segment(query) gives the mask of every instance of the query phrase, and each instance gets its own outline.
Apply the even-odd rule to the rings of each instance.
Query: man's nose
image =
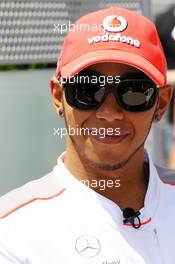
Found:
[[[113,94],[109,93],[107,97],[103,103],[96,111],[96,117],[99,119],[105,119],[109,122],[111,122],[115,120],[121,120],[125,117],[124,116],[122,109],[117,102],[116,99]]]

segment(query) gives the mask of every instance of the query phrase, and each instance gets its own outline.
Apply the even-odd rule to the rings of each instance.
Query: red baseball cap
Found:
[[[57,66],[56,75],[57,77],[62,76],[67,78],[72,76],[90,65],[102,62],[114,62],[127,64],[139,69],[149,76],[152,80],[160,86],[164,86],[166,83],[166,60],[155,25],[147,18],[135,12],[125,9],[117,7],[111,7],[106,9],[102,9],[88,14],[82,17],[75,22],[73,27],[71,27],[64,41],[59,58]]]

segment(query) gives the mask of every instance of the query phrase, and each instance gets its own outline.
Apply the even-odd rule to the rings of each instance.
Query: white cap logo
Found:
[[[109,15],[111,16],[107,16],[103,21],[103,26],[106,31],[113,32],[120,32],[127,28],[127,22],[125,18],[121,16],[113,15]]]

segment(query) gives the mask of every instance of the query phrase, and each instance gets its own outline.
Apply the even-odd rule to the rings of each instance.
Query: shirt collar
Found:
[[[75,193],[81,195],[82,199],[84,197],[86,201],[91,200],[95,206],[105,209],[109,213],[110,213],[113,218],[113,220],[121,223],[123,220],[122,212],[118,205],[111,200],[93,190],[84,184],[80,182],[77,178],[73,176],[64,164],[65,157],[67,152],[63,152],[57,159],[57,165],[54,170],[55,173],[59,179],[64,188],[69,190],[72,189],[77,189]],[[155,166],[149,153],[145,150],[144,160],[149,164],[149,181],[144,203],[144,207],[139,211],[141,212],[140,219],[143,225],[151,220],[154,216],[158,205],[160,193],[160,186],[161,182],[157,171]]]

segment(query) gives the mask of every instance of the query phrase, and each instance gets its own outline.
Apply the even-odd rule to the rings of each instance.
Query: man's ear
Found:
[[[158,89],[160,89],[159,91],[159,95],[157,103],[157,105],[154,115],[154,120],[152,121],[156,122],[160,121],[162,117],[167,110],[169,104],[171,100],[173,92],[173,89],[171,85],[167,85],[165,86]]]
[[[52,103],[54,108],[56,109],[57,113],[59,113],[59,111],[63,110],[63,90],[60,82],[57,78],[53,76],[53,77],[50,78],[50,88],[52,96]]]

